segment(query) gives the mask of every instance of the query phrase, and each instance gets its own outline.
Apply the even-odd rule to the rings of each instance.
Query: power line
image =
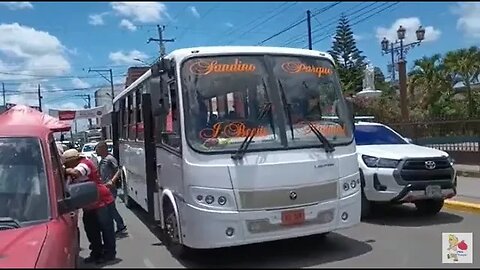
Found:
[[[240,30],[240,29],[248,27],[260,20],[264,18],[266,14],[262,14],[262,15],[253,20],[252,20],[248,23],[240,27],[235,28],[227,30],[226,32],[221,35],[223,35],[228,36]],[[269,14],[271,14],[278,10],[282,7],[288,4],[290,2],[284,2],[269,12]]]
[[[209,14],[214,10],[220,6],[220,3],[217,4],[219,5],[215,5],[205,12],[205,14],[201,17],[200,21],[204,19],[209,15],[207,14]],[[182,33],[181,32],[178,38],[175,39],[180,40],[184,36],[189,29],[190,28],[186,28]]]
[[[258,45],[264,44],[266,42],[288,31],[299,25],[307,20],[306,18],[303,19],[286,28],[267,38],[258,43]],[[314,17],[336,6],[337,5],[343,3],[341,2],[336,2],[334,3],[329,5],[312,14],[312,17]]]
[[[99,85],[95,86],[92,86],[84,88],[66,88],[54,90],[48,90],[42,92],[44,93],[56,93],[71,92],[80,91],[97,90],[101,88],[105,88],[111,86],[109,85]],[[9,90],[5,90],[6,95],[14,95],[31,94],[35,94],[38,92],[36,91],[29,91]],[[44,85],[41,86],[44,87],[49,87],[45,85]],[[36,87],[31,87],[33,88],[37,87],[35,86]],[[52,87],[52,86],[48,86],[50,87]]]
[[[276,13],[267,18],[261,22],[255,25],[238,36],[237,39],[241,38],[252,31],[265,24],[284,12],[296,5],[299,2],[294,2],[292,3]],[[233,40],[228,43],[229,45],[235,41]]]
[[[370,18],[383,12],[400,3],[401,2],[394,2],[388,6],[370,15],[350,24],[351,28],[352,27],[369,19]],[[313,43],[314,45],[324,40],[329,37],[332,37],[335,33],[331,33],[324,36],[324,37],[318,40]],[[358,19],[361,15],[360,16],[354,17]],[[364,14],[361,14],[364,15],[366,14],[364,12]]]
[[[317,39],[319,37],[324,37],[336,29],[338,22],[338,18],[333,18],[335,19],[328,21],[330,22],[322,27],[318,27],[314,30],[312,34],[316,33],[323,29],[324,31],[319,35],[317,35]],[[373,2],[375,3],[371,3],[364,7],[345,15],[347,17],[351,20],[354,19],[358,18],[379,8],[389,4],[389,2],[384,3],[380,3],[380,5],[369,9],[365,12],[352,18],[350,17],[376,4],[378,4],[378,2]],[[312,44],[314,45],[318,43],[318,41],[316,41]]]
[[[25,79],[9,79],[5,78],[0,80],[5,82],[6,85],[20,85],[24,83],[38,82],[39,81],[43,79],[48,79],[49,83],[51,81],[56,81],[54,82],[65,80],[69,80],[77,78],[80,79],[94,79],[99,78],[101,77],[96,75],[94,76],[72,76],[73,78],[68,77],[68,78],[63,77],[57,78],[44,78],[44,77]],[[122,75],[116,75],[112,77],[118,78],[127,76],[125,75],[127,74],[120,74]],[[29,76],[25,74],[19,74],[17,75],[13,75],[16,76]]]
[[[328,18],[330,19],[325,20],[323,24],[319,21],[318,20],[316,21],[320,24],[312,31],[312,35],[329,26],[334,25],[335,25],[335,28],[338,21],[338,18],[343,12],[335,16]],[[283,45],[286,46],[303,42],[305,41],[305,36],[303,33],[301,34],[293,37],[287,40]],[[365,7],[362,8],[352,12],[352,13],[345,15],[349,17],[373,5],[377,4],[377,2],[373,2],[375,3],[371,3]],[[353,10],[358,7],[364,4],[363,2],[352,7],[351,10]],[[315,19],[317,19],[316,16]]]

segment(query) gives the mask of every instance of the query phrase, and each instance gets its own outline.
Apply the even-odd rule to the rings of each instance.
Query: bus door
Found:
[[[156,127],[155,129],[156,155],[156,165],[158,186],[162,190],[167,188],[175,193],[183,193],[182,172],[181,135],[178,93],[174,76],[170,77],[166,74],[162,74],[159,81],[160,87],[160,95],[151,101],[157,103],[152,106],[156,107],[155,120]]]

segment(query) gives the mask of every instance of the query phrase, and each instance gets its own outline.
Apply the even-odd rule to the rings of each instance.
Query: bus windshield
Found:
[[[322,143],[308,125],[313,124],[332,144],[347,143],[353,141],[350,120],[347,119],[346,106],[333,66],[327,59],[317,57],[270,55],[242,55],[193,58],[184,62],[181,71],[187,140],[195,150],[203,152],[231,152],[237,150],[248,135],[254,133],[254,138],[247,151],[263,149],[278,149],[321,146]],[[268,109],[266,114],[260,121],[258,117],[264,109]]]

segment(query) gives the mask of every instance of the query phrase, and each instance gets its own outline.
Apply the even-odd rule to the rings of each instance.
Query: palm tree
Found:
[[[461,49],[454,51],[448,52],[445,57],[445,66],[450,73],[453,78],[457,78],[462,81],[465,86],[467,90],[468,108],[468,113],[469,117],[473,117],[474,111],[474,100],[472,94],[471,83],[478,81],[478,77],[480,72],[480,52],[479,47],[473,46],[468,49]]]
[[[420,105],[423,109],[427,109],[432,104],[440,97],[442,92],[448,91],[451,86],[451,80],[446,71],[440,54],[436,54],[430,57],[423,56],[423,58],[415,60],[413,69],[408,76],[410,76],[409,80],[410,84],[409,91],[411,96],[419,95]]]

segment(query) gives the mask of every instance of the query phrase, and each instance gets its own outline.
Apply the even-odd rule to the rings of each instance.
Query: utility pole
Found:
[[[96,72],[101,76],[107,81],[110,83],[111,89],[112,107],[113,109],[114,92],[113,75],[112,69],[91,69],[89,68],[88,72]],[[102,74],[101,72],[109,72],[110,78],[111,79],[109,79]]]
[[[163,31],[165,30],[165,26],[160,27],[160,25],[157,25],[158,34],[158,38],[149,38],[147,42],[147,44],[148,44],[153,41],[158,42],[159,44],[159,48],[160,58],[166,55],[165,48],[165,42],[173,42],[176,40],[172,39],[163,39]]]
[[[39,83],[38,85],[38,97],[39,109],[41,113],[42,111],[42,99],[43,97],[41,95],[41,87]]]
[[[4,109],[6,105],[6,100],[5,87],[4,83],[2,81],[2,89],[3,101]]]
[[[74,96],[82,97],[87,104],[85,107],[86,108],[91,108],[91,98],[89,94],[78,94],[80,95],[76,95]],[[89,123],[89,128],[93,127],[92,126],[92,119],[90,118],[88,119]]]
[[[307,21],[308,37],[308,44],[309,50],[312,50],[312,40],[311,23],[311,11],[309,10],[307,10]]]

